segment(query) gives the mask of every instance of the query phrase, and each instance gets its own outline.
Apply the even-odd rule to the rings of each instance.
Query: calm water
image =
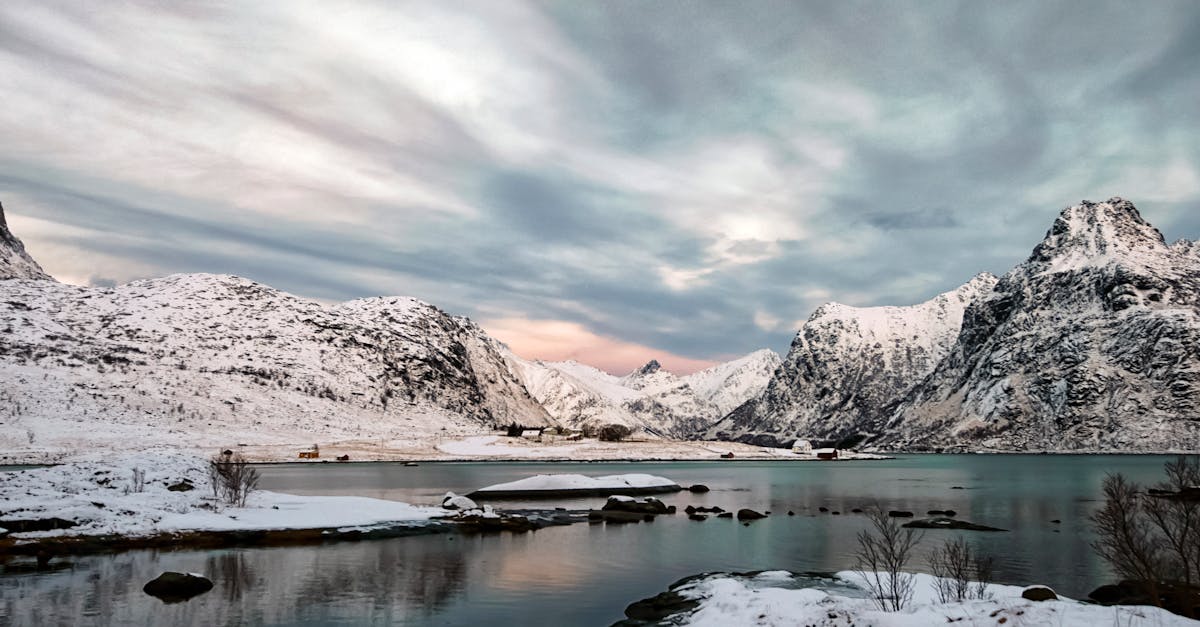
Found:
[[[1121,472],[1140,482],[1156,482],[1167,458],[1151,456],[964,456],[908,456],[893,461],[820,463],[748,462],[538,464],[534,463],[448,463],[406,467],[395,464],[331,464],[264,467],[263,489],[304,494],[351,494],[434,505],[446,490],[460,492],[540,473],[572,472],[593,475],[645,472],[667,476],[682,484],[705,483],[713,490],[704,496],[684,493],[663,498],[681,508],[689,504],[769,510],[775,515],[747,527],[730,520],[688,521],[684,515],[660,517],[655,523],[606,527],[582,524],[521,535],[463,536],[445,535],[309,547],[166,552],[144,551],[74,559],[70,565],[49,573],[0,575],[0,624],[29,625],[428,625],[607,625],[621,618],[627,603],[658,593],[678,578],[705,571],[782,569],[833,571],[853,567],[854,536],[866,522],[848,511],[877,504],[888,509],[955,509],[963,519],[1012,530],[1007,533],[960,532],[978,548],[998,556],[998,581],[1014,583],[1043,582],[1066,594],[1082,596],[1109,576],[1089,547],[1088,514],[1096,507],[1104,473]],[[141,586],[164,570],[204,572],[217,584],[213,591],[184,604],[165,605],[141,592]],[[602,498],[551,503],[576,509],[600,505]],[[956,532],[928,532],[925,549]],[[844,512],[840,517],[817,512],[821,506]]]

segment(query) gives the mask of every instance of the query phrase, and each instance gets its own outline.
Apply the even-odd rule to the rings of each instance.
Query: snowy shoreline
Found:
[[[866,576],[856,571],[843,571],[830,576],[776,571],[749,573],[712,573],[685,578],[672,585],[667,592],[633,603],[625,610],[626,620],[616,623],[624,627],[659,624],[723,627],[730,625],[756,625],[765,627],[801,625],[870,625],[874,627],[921,627],[959,622],[970,625],[1053,625],[1065,627],[1096,627],[1107,625],[1159,627],[1193,625],[1199,623],[1152,606],[1102,606],[1061,597],[1036,602],[1022,595],[1029,589],[1046,587],[987,584],[983,598],[943,602],[938,597],[936,576],[913,572],[914,592],[911,602],[899,611],[882,612],[869,595]]]

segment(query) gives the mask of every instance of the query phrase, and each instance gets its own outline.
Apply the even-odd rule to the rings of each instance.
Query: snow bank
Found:
[[[681,487],[676,483],[666,478],[647,474],[630,474],[594,477],[576,474],[558,474],[556,475],[538,475],[516,481],[489,486],[476,491],[470,496],[528,496],[570,494],[608,495],[620,493],[631,494],[680,491]]]
[[[19,538],[115,535],[130,537],[189,531],[317,529],[428,520],[449,513],[442,509],[417,507],[405,503],[368,498],[299,496],[263,491],[252,492],[245,507],[227,507],[212,496],[205,459],[173,453],[137,453],[112,462],[96,455],[95,460],[14,472],[0,472],[0,520],[39,520],[57,518],[77,523],[71,528],[11,534]],[[167,489],[186,480],[195,488],[187,491],[172,491]],[[140,482],[135,475],[135,469],[143,475]]]
[[[1057,601],[1034,602],[1021,598],[1023,586],[989,585],[990,599],[941,604],[937,600],[935,577],[917,573],[914,598],[909,607],[899,612],[879,611],[871,600],[815,588],[787,588],[793,576],[785,572],[770,572],[755,577],[719,576],[693,581],[675,589],[683,596],[701,602],[697,610],[670,624],[722,627],[733,625],[783,626],[815,624],[853,624],[877,627],[924,627],[958,622],[969,625],[1053,625],[1059,627],[1097,627],[1102,625],[1149,626],[1197,625],[1194,621],[1171,614],[1159,608],[1140,606],[1108,607],[1086,604],[1063,598]],[[863,577],[854,571],[837,574],[841,584],[863,587]]]

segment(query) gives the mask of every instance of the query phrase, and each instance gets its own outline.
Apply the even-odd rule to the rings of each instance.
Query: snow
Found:
[[[1057,601],[1034,602],[1020,598],[1024,587],[1004,585],[987,586],[992,598],[942,604],[937,600],[934,576],[915,573],[915,593],[911,605],[898,612],[881,612],[869,598],[855,598],[816,588],[786,588],[792,576],[785,572],[770,572],[753,578],[718,576],[691,582],[677,589],[683,596],[701,601],[698,609],[674,624],[720,627],[732,625],[782,626],[803,625],[868,625],[874,627],[925,627],[950,623],[970,625],[1053,625],[1057,627],[1097,627],[1101,625],[1152,626],[1197,625],[1195,621],[1183,618],[1154,607],[1108,607],[1086,604],[1063,598]],[[864,580],[858,572],[841,572],[836,576],[844,582],[861,588]]]
[[[0,473],[0,518],[15,520],[58,518],[77,522],[74,528],[12,534],[19,538],[114,535],[141,536],[190,531],[317,529],[395,523],[423,522],[448,513],[440,508],[418,507],[395,501],[349,496],[300,496],[264,491],[251,492],[245,507],[227,506],[212,497],[205,459],[174,453],[153,452],[122,455],[116,462],[100,458],[51,467]],[[189,491],[170,492],[167,487],[187,479],[195,488]],[[144,473],[145,481],[140,492],[134,479],[135,469]]]
[[[603,490],[631,488],[679,487],[674,481],[658,476],[634,473],[630,474],[594,477],[576,474],[539,475],[516,481],[488,486],[477,491],[481,493],[492,492],[531,491],[584,490]]]
[[[448,454],[458,456],[483,457],[516,457],[527,458],[550,457],[567,457],[579,447],[573,446],[542,447],[526,445],[511,446],[497,443],[501,436],[472,436],[461,440],[437,443],[437,449]]]
[[[446,509],[459,510],[473,510],[479,507],[474,501],[464,496],[457,495],[453,492],[447,492],[443,499],[441,506]]]

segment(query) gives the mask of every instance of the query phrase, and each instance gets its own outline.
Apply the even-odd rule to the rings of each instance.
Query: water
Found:
[[[661,591],[678,578],[702,572],[776,569],[834,571],[853,567],[854,536],[866,523],[849,510],[874,506],[906,510],[955,509],[961,519],[1012,530],[1006,533],[929,531],[923,549],[959,532],[979,550],[997,555],[997,581],[1011,583],[1043,582],[1070,596],[1082,596],[1111,576],[1091,550],[1087,515],[1097,507],[1103,475],[1118,471],[1141,483],[1158,481],[1166,457],[1146,456],[909,456],[891,461],[816,463],[761,462],[583,463],[444,463],[407,467],[397,464],[297,464],[263,467],[263,489],[304,494],[350,494],[434,505],[446,490],[460,492],[540,473],[616,474],[641,471],[666,476],[684,485],[703,482],[713,490],[705,495],[671,494],[663,499],[682,508],[688,504],[769,510],[774,515],[747,527],[731,520],[688,521],[683,514],[637,525],[552,527],[527,535],[433,536],[306,547],[173,552],[141,551],[78,558],[50,573],[0,575],[0,624],[31,625],[481,625],[607,625],[621,618],[625,605]],[[141,592],[141,586],[164,570],[205,572],[217,588],[184,604],[165,605]],[[596,507],[603,499],[583,499],[549,504],[574,508]],[[817,512],[821,506],[844,513],[840,517]],[[505,502],[510,507],[530,506],[533,502]],[[924,569],[923,554],[913,566]]]

